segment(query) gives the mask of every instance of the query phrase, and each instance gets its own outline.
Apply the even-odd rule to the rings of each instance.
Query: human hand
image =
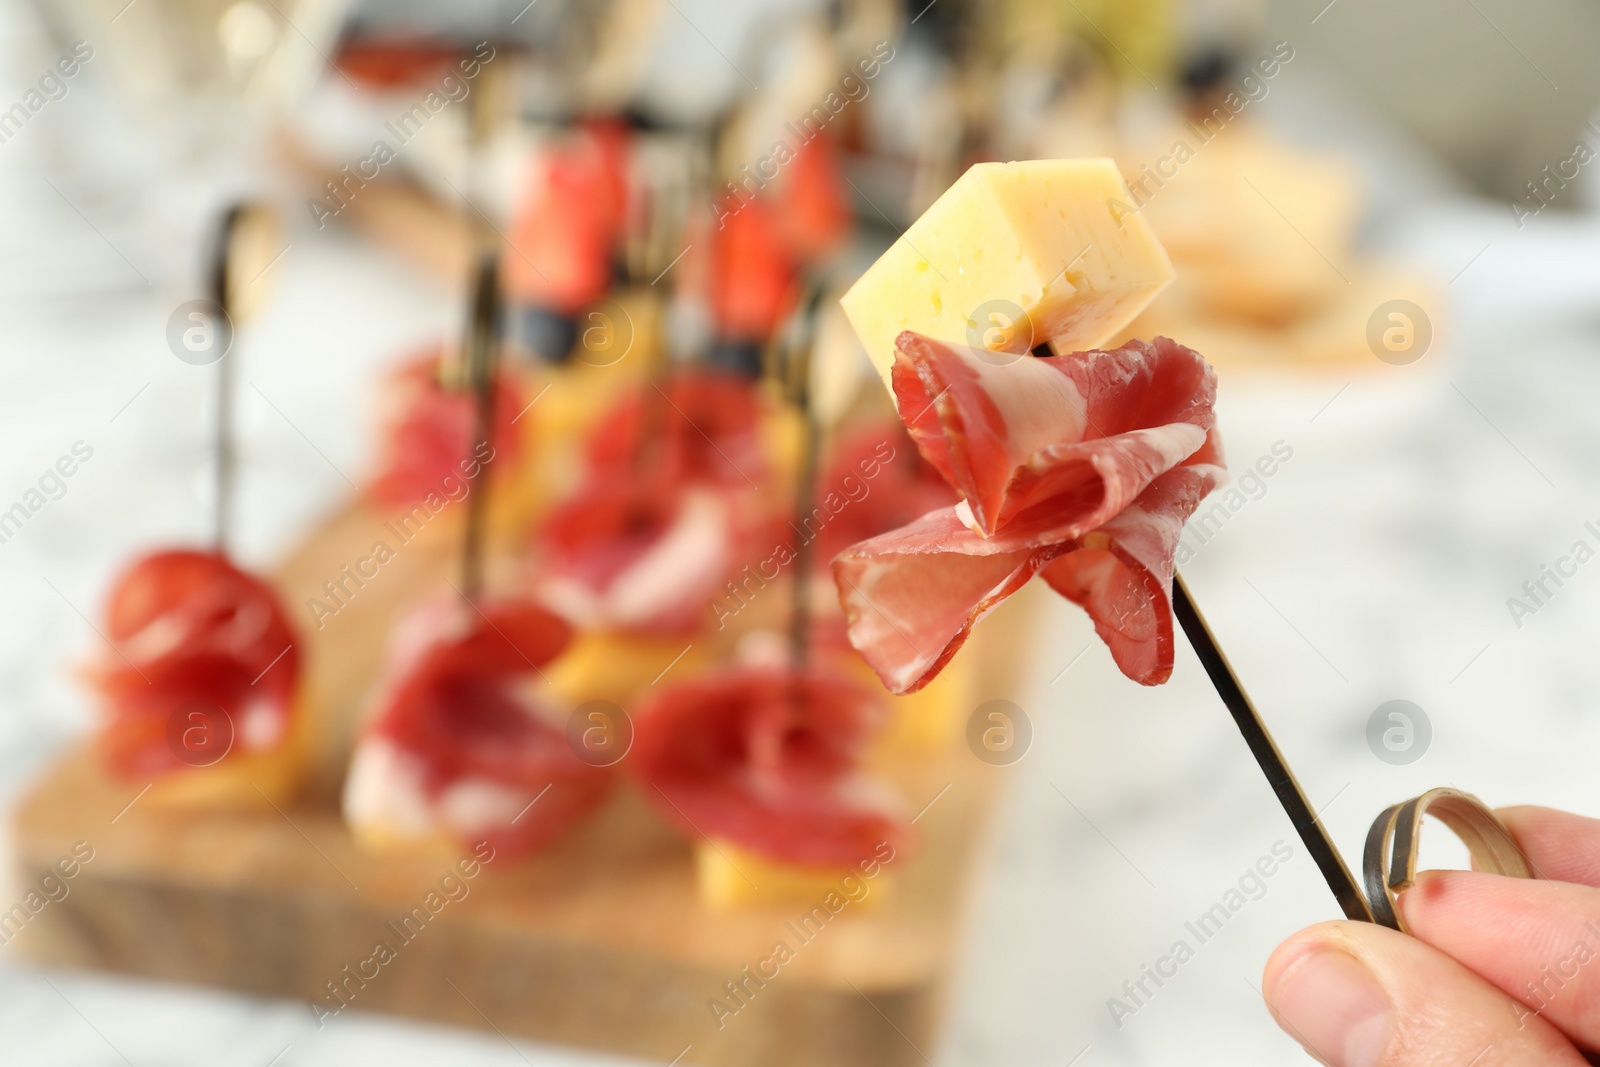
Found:
[[[1321,1062],[1337,1067],[1561,1067],[1591,1063],[1580,1050],[1600,1050],[1600,821],[1539,807],[1514,807],[1498,811],[1538,876],[1537,881],[1464,871],[1426,871],[1399,898],[1398,908],[1413,937],[1365,922],[1327,922],[1304,929],[1281,944],[1266,964],[1262,993],[1279,1024]]]

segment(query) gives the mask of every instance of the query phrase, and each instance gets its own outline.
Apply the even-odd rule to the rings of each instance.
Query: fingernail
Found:
[[[1268,1004],[1288,1032],[1319,1060],[1334,1067],[1377,1067],[1392,1030],[1393,1007],[1380,984],[1362,963],[1341,950],[1317,945],[1289,963],[1266,990]]]

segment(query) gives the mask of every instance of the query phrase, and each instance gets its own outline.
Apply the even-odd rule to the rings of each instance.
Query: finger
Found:
[[[1586,1063],[1567,1040],[1539,1017],[1522,1011],[1506,995],[1452,959],[1416,939],[1373,924],[1331,921],[1303,930],[1281,945],[1267,963],[1263,984],[1264,997],[1278,1023],[1321,1063],[1339,1067],[1579,1067]]]
[[[1583,885],[1600,887],[1600,820],[1553,809],[1533,806],[1518,806],[1498,809],[1497,813],[1506,824],[1539,878],[1571,882]]]
[[[1399,899],[1400,910],[1413,935],[1447,954],[1523,1004],[1522,1012],[1541,1015],[1583,1047],[1600,1049],[1600,962],[1600,890],[1563,882],[1519,879],[1477,872],[1427,871]]]

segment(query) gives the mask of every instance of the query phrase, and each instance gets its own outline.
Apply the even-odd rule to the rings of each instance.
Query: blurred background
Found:
[[[260,307],[238,333],[234,554],[270,572],[363,485],[376,462],[385,381],[408,356],[461,334],[474,241],[501,245],[509,351],[534,381],[564,365],[597,306],[659,339],[660,359],[761,371],[802,277],[833,299],[973,161],[1110,155],[1173,258],[1179,279],[1128,331],[1177,337],[1218,366],[1221,424],[1240,493],[1192,523],[1178,558],[1222,643],[1349,859],[1380,809],[1435,785],[1457,785],[1495,804],[1535,802],[1600,813],[1590,754],[1600,745],[1600,669],[1586,639],[1600,622],[1600,568],[1532,586],[1600,539],[1600,361],[1599,9],[1577,0],[1307,0],[881,0],[590,0],[33,0],[0,7],[0,511],[22,502],[26,521],[0,530],[0,789],[9,807],[95,728],[94,705],[72,670],[98,647],[95,623],[108,583],[134,552],[208,538],[215,504],[215,370],[184,359],[171,338],[185,303],[204,296],[218,214],[241,197],[274,205],[279,227],[249,273]],[[1182,640],[1172,683],[1145,690],[1121,677],[1080,611],[1047,594],[1027,600],[1026,647],[1002,694],[1026,714],[1031,741],[990,778],[1002,797],[969,869],[974,891],[938,936],[956,939],[932,1039],[911,1058],[939,1064],[1307,1063],[1264,1013],[1256,986],[1267,952],[1293,929],[1337,914],[1331,898]],[[29,961],[26,929],[0,948],[0,1015],[14,1062],[47,1064],[648,1063],[517,1035],[356,1009],[321,1027],[307,1003]],[[583,161],[623,138],[628,176],[659,205],[593,263],[559,241],[605,190]],[[721,247],[716,221],[745,195],[805,224],[800,240]],[[1205,912],[1236,888],[1249,900],[1164,983],[1139,982]],[[828,310],[820,323],[847,391],[876,383]],[[825,112],[823,148],[774,164],[774,147]],[[41,476],[82,443],[93,454],[34,505]],[[1460,863],[1448,842],[1429,840],[1433,860]]]

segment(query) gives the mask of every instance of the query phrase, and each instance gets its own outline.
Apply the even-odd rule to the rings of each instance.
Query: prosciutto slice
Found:
[[[602,420],[585,448],[588,482],[550,515],[533,537],[539,563],[533,586],[539,599],[579,627],[677,635],[703,626],[712,617],[709,608],[737,567],[768,554],[780,533],[756,483],[769,480],[760,432],[764,409],[757,385],[738,375],[704,369],[685,369],[621,401]]]
[[[631,480],[596,482],[551,514],[538,539],[541,565],[534,584],[540,600],[580,627],[664,634],[685,633],[705,624],[708,603],[720,593],[735,560],[751,539],[732,495],[716,489]]]
[[[297,640],[276,593],[265,583],[239,569],[221,553],[169,549],[140,558],[117,578],[105,609],[104,630],[112,649],[91,666],[87,674],[103,700],[106,719],[97,743],[112,771],[130,777],[161,775],[187,766],[167,740],[171,717],[192,702],[223,710],[233,726],[232,746],[222,760],[241,752],[260,752],[278,747],[286,739],[299,668]]]
[[[687,367],[673,371],[666,379],[625,395],[598,422],[584,449],[591,476],[597,479],[614,478],[638,472],[651,479],[675,483],[706,482],[746,487],[762,481],[767,470],[761,447],[761,425],[766,412],[758,384],[741,375],[704,367]]]
[[[567,742],[562,718],[532,691],[540,669],[570,642],[570,630],[560,618],[530,603],[519,601],[485,602],[474,608],[451,599],[426,606],[396,632],[390,660],[395,672],[378,697],[377,710],[358,744],[345,790],[345,811],[353,821],[383,826],[401,836],[446,832],[468,847],[486,839],[503,856],[525,855],[561,837],[599,807],[610,793],[614,775],[579,759]]]
[[[613,263],[624,222],[628,190],[627,170],[632,138],[625,125],[617,122],[602,121],[579,124],[565,137],[543,147],[532,168],[534,179],[512,222],[508,249],[502,259],[508,291],[521,300],[569,317],[605,295],[612,285]]]
[[[646,794],[666,818],[691,834],[732,843],[766,857],[801,866],[836,867],[853,865],[871,854],[881,842],[902,849],[912,833],[895,796],[860,770],[861,751],[883,724],[888,708],[867,690],[838,677],[816,672],[796,673],[784,668],[749,668],[697,679],[659,693],[636,713],[634,746],[627,763],[642,780]]]
[[[921,453],[962,496],[961,502],[846,550],[832,564],[852,642],[894,693],[915,691],[932,679],[957,651],[977,621],[1036,574],[1087,611],[1123,673],[1146,685],[1160,684],[1169,677],[1174,656],[1170,596],[1174,557],[1184,522],[1224,475],[1213,415],[1215,375],[1200,355],[1166,338],[1131,342],[1118,349],[1021,360],[942,343],[908,332],[900,336],[891,380],[901,416]]]
[[[515,420],[524,403],[517,381],[504,369],[496,373],[493,419],[489,449],[475,448],[476,402],[471,390],[446,387],[442,379],[444,351],[436,348],[406,362],[388,378],[380,395],[380,448],[377,471],[368,488],[370,499],[386,507],[405,508],[424,501],[429,495],[459,497],[462,484],[474,478],[482,465],[493,462],[499,470],[517,463],[521,448]]]

